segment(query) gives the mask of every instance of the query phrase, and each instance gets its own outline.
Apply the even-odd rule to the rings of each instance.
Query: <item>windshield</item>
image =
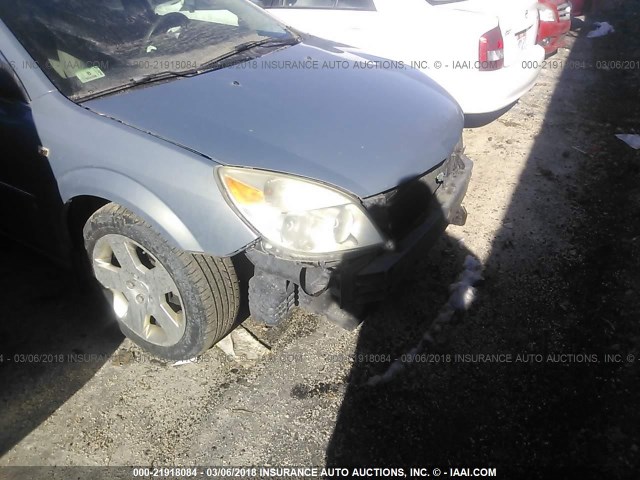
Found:
[[[18,2],[1,2],[0,16],[35,60],[33,67],[40,67],[61,92],[73,100],[77,100],[117,89],[165,73],[196,72],[218,57],[226,57],[240,46],[271,39],[291,41],[295,38],[286,28],[247,0],[22,0]]]

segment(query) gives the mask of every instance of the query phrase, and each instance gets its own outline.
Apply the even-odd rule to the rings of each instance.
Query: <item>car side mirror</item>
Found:
[[[18,78],[9,65],[5,65],[4,63],[0,63],[0,99],[3,100],[26,102],[28,98]]]

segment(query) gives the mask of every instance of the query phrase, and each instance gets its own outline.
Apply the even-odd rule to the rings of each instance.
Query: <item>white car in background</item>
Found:
[[[355,47],[377,56],[398,61],[403,65],[418,68],[438,82],[457,100],[465,114],[481,114],[499,111],[515,102],[535,84],[544,56],[544,49],[536,44],[539,19],[536,0],[464,0],[460,1],[414,0],[254,0],[285,23],[302,31]]]

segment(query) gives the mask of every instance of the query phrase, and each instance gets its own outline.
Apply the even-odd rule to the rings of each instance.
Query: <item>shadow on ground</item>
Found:
[[[25,247],[0,236],[0,288],[3,300],[0,323],[0,457],[56,411],[97,372],[122,342],[123,337],[108,311],[104,310],[103,302],[81,286],[71,272],[63,269]]]
[[[412,278],[407,289],[362,326],[353,369],[326,456],[328,466],[382,466],[497,467],[499,478],[549,477],[563,467],[572,475],[606,473],[608,478],[627,478],[640,469],[639,400],[639,361],[627,361],[640,352],[640,319],[638,266],[640,262],[640,160],[637,153],[615,138],[614,134],[638,129],[638,111],[630,106],[640,104],[639,70],[602,69],[600,60],[639,60],[639,3],[615,1],[594,18],[614,23],[617,34],[597,41],[587,40],[583,29],[568,60],[574,67],[565,68],[505,217],[514,220],[512,236],[497,235],[494,241],[478,303],[461,323],[445,330],[442,338],[425,353],[542,355],[523,362],[439,361],[434,357],[425,363],[410,365],[390,382],[371,387],[367,383],[370,378],[385,371],[389,364],[377,362],[375,354],[390,353],[393,359],[412,349],[447,296],[446,276],[435,270],[427,278]],[[441,302],[435,305],[420,302],[428,289],[440,289]],[[577,173],[571,181],[562,180],[564,165],[577,165]],[[550,215],[559,199],[566,216]],[[558,235],[567,242],[546,242]]]

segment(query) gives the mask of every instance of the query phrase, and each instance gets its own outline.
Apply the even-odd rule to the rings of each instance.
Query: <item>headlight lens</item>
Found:
[[[346,251],[382,244],[384,240],[359,203],[340,191],[316,182],[287,175],[235,167],[219,167],[217,170],[220,181],[231,203],[249,225],[259,232],[267,242],[278,248],[297,256],[311,256],[323,254],[342,253]]]

